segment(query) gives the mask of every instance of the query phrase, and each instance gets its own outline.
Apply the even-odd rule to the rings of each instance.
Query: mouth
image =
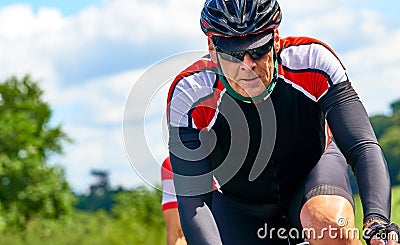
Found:
[[[260,81],[259,80],[259,78],[257,77],[253,78],[240,79],[240,80],[246,83],[251,83]]]

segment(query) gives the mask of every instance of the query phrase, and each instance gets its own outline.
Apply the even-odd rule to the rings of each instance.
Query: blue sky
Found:
[[[137,135],[122,135],[122,123],[127,97],[132,94],[136,96],[129,108],[129,125],[140,132],[146,127],[145,137],[152,155],[140,158],[129,156],[135,168],[145,176],[146,181],[154,183],[159,179],[159,166],[153,162],[160,162],[167,153],[162,130],[167,82],[152,65],[166,58],[180,53],[206,49],[207,42],[199,27],[199,16],[203,2],[198,0],[88,0],[80,1],[42,0],[18,1],[2,0],[0,7],[0,81],[12,75],[21,76],[28,73],[37,80],[45,91],[45,98],[54,109],[53,124],[61,124],[75,142],[65,146],[65,155],[52,159],[52,163],[61,165],[65,168],[68,180],[76,192],[86,191],[91,181],[90,170],[95,168],[108,170],[111,174],[111,182],[114,186],[121,185],[127,187],[143,184],[143,180],[135,172],[126,154],[127,148],[134,147],[141,149],[142,145],[135,141],[132,146],[124,146],[124,137],[135,139]],[[370,115],[390,112],[389,103],[400,97],[400,84],[397,80],[400,74],[400,1],[351,0],[306,0],[302,1],[280,0],[284,18],[280,29],[281,35],[305,35],[314,37],[326,42],[335,50],[347,67],[351,79]],[[172,62],[178,68],[190,59],[186,57]],[[149,104],[146,119],[140,113],[140,108]],[[152,92],[151,102],[144,96]],[[153,71],[148,82],[148,71]],[[154,82],[156,87],[149,87]]]
[[[356,1],[350,4],[355,8],[359,8],[361,7],[366,8],[377,11],[377,12],[381,13],[390,20],[394,21],[398,20],[398,15],[400,8],[400,3],[397,1],[387,1],[383,3],[382,1],[370,0],[366,0],[368,1]]]
[[[53,8],[59,9],[64,15],[72,15],[77,13],[83,9],[83,8],[93,6],[98,6],[100,5],[102,1],[100,0],[81,0],[83,1],[75,0],[71,1],[57,0],[21,0],[17,1],[11,0],[2,0],[0,3],[0,7],[16,4],[27,4],[31,5],[34,12],[37,12],[39,9],[44,7]]]

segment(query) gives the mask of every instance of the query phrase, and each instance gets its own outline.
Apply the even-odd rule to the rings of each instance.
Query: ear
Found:
[[[280,49],[280,38],[278,29],[275,29],[274,32],[274,46],[275,52],[278,52]]]
[[[210,35],[208,38],[208,49],[210,56],[211,60],[215,63],[217,63],[217,60],[215,47],[213,43],[212,38]]]

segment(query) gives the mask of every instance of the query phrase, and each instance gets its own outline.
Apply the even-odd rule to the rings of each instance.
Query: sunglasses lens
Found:
[[[243,61],[244,57],[244,55],[240,52],[232,52],[226,51],[219,49],[218,52],[220,55],[222,59],[235,63],[239,63]]]
[[[222,59],[235,63],[239,63],[243,61],[246,53],[250,53],[248,54],[255,60],[259,59],[265,55],[270,52],[273,46],[273,39],[271,39],[271,41],[260,47],[252,49],[233,52],[224,50],[222,49],[217,47],[216,51],[220,54]]]
[[[246,53],[242,52],[234,52],[231,54],[234,60],[233,62],[238,63],[242,62],[244,59],[244,54]]]
[[[273,40],[272,40],[266,44],[262,46],[248,51],[248,52],[251,56],[254,59],[258,59],[262,57],[271,51],[271,50],[273,46]]]
[[[262,56],[263,55],[264,55],[270,52],[273,47],[273,42],[271,42],[267,43],[268,44],[262,46],[255,50],[255,53]]]

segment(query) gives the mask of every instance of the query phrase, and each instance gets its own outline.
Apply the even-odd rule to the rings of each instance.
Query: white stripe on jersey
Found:
[[[172,202],[177,202],[174,184],[172,179],[166,179],[162,180],[162,188],[163,192],[162,199],[162,205]]]
[[[217,102],[217,108],[213,117],[211,121],[207,127],[207,131],[210,131],[216,120],[219,113],[219,106],[221,102],[222,98],[226,91],[226,88],[224,88],[221,92]]]
[[[332,52],[322,45],[317,43],[313,43],[311,44],[306,44],[298,46],[291,46],[283,49],[280,55],[282,61],[282,65],[292,70],[299,70],[314,69],[322,71],[330,76],[332,83],[335,84],[348,80],[345,69],[342,66],[339,60],[335,56]]]
[[[209,71],[201,71],[193,74],[180,80],[176,86],[175,90],[174,90],[170,104],[170,115],[169,113],[170,126],[175,127],[188,127],[188,113],[195,103],[201,99],[213,93],[213,86],[215,82],[216,78],[216,73]]]

